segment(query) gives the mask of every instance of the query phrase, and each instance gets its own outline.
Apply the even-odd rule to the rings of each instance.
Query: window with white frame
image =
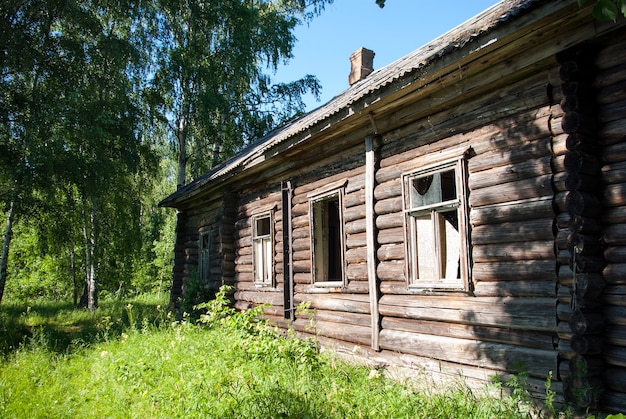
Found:
[[[198,272],[201,283],[207,284],[210,279],[210,255],[211,231],[202,231],[199,235],[199,243],[198,266]]]
[[[324,195],[313,197],[310,202],[311,224],[313,278],[314,284],[320,286],[342,286],[344,279],[344,247],[343,228],[342,197],[341,190],[336,190]]]
[[[458,159],[437,166],[403,175],[406,246],[407,244],[407,273],[410,286],[416,288],[441,289],[465,289],[468,282],[468,260],[465,179],[464,160]]]
[[[273,282],[273,226],[272,213],[270,212],[252,217],[253,250],[254,284],[262,286],[272,286]]]

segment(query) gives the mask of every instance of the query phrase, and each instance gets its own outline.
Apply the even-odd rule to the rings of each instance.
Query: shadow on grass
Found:
[[[100,302],[100,307],[94,313],[82,308],[74,308],[71,302],[41,301],[25,303],[19,302],[3,302],[0,306],[0,354],[6,357],[18,349],[29,345],[42,346],[53,352],[67,353],[79,348],[105,341],[116,339],[128,330],[152,327],[158,328],[168,318],[167,307],[167,299],[152,297],[125,300],[119,299],[108,299]]]

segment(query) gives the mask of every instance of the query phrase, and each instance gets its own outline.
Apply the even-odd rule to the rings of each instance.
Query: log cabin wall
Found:
[[[604,393],[600,404],[611,411],[626,412],[626,39],[622,36],[599,48],[595,60],[596,75],[593,86],[598,113],[598,134],[596,138],[599,148],[603,185],[599,198],[604,210],[599,219],[605,267],[602,272],[605,284],[598,309],[602,312],[604,325],[603,338],[595,341],[603,341],[604,346],[600,355],[604,363],[603,381]],[[591,348],[598,346],[591,344]]]
[[[208,298],[223,284],[234,284],[234,248],[233,237],[234,215],[234,196],[228,192],[215,199],[203,199],[193,202],[177,213],[176,238],[174,253],[174,266],[170,299],[170,304],[178,308],[190,292],[197,294],[202,298]],[[205,261],[207,262],[206,273],[202,274],[201,247],[206,247]],[[206,236],[204,245],[199,242]]]
[[[423,371],[436,378],[457,378],[460,372],[468,380],[483,382],[496,375],[525,372],[533,394],[545,396],[545,379],[551,375],[557,403],[567,399],[583,407],[595,403],[603,388],[602,407],[623,412],[626,381],[625,229],[624,194],[626,187],[625,111],[625,40],[614,35],[626,25],[592,22],[589,9],[579,9],[575,2],[528,1],[529,14],[522,13],[515,30],[500,28],[477,43],[453,48],[421,67],[421,62],[394,81],[379,86],[333,114],[324,114],[321,119],[291,137],[266,139],[267,143],[221,172],[210,173],[209,192],[194,192],[174,203],[183,207],[179,218],[173,290],[190,279],[197,260],[199,232],[211,230],[216,252],[213,271],[225,283],[236,283],[236,306],[243,309],[259,304],[270,304],[266,314],[277,324],[317,336],[322,343],[348,353],[359,347],[372,362]],[[407,175],[457,158],[466,189],[462,200],[467,209],[467,277],[461,288],[445,289],[411,286],[405,195]],[[315,201],[331,191],[341,191],[340,205],[343,230],[343,276],[338,284],[315,284]],[[255,271],[255,219],[271,213],[272,275],[270,283],[259,283]],[[307,302],[314,313],[288,321],[285,291],[293,280],[294,304]],[[374,138],[374,166],[368,166],[368,139]],[[284,184],[289,181],[290,207],[285,209]],[[284,225],[291,225],[291,242],[285,242]],[[373,210],[374,241],[367,226]],[[375,272],[369,268],[373,249]],[[227,188],[233,195],[221,196]]]
[[[562,114],[550,85],[558,78],[558,68],[552,59],[540,65],[545,68],[521,79],[515,75],[497,89],[464,102],[463,107],[476,110],[476,114],[465,114],[449,109],[430,115],[385,136],[375,191],[379,249],[380,313],[382,317],[380,343],[383,350],[408,353],[422,359],[424,365],[435,367],[428,373],[453,376],[460,370],[467,377],[479,377],[518,370],[526,372],[538,392],[549,373],[557,374],[556,274],[554,225],[551,121]],[[466,292],[414,290],[407,286],[402,205],[402,174],[467,153],[469,215],[472,268],[471,281]],[[500,114],[498,119],[481,124],[479,114]],[[433,365],[425,360],[437,358],[440,363]],[[464,89],[460,82],[457,89]]]

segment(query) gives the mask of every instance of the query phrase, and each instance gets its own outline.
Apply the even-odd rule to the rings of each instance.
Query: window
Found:
[[[342,204],[342,195],[340,191],[335,191],[325,195],[316,197],[311,200],[311,226],[313,269],[313,281],[316,285],[341,286],[344,280],[344,250]]]
[[[272,286],[273,282],[273,226],[271,213],[267,213],[252,217],[253,250],[254,284],[262,286]]]
[[[405,227],[407,250],[407,266],[409,285],[416,288],[465,289],[468,277],[465,187],[463,160],[459,160],[403,176],[404,194]]]
[[[199,247],[198,264],[199,278],[202,283],[207,284],[210,279],[210,251],[211,231],[202,231],[199,236]]]

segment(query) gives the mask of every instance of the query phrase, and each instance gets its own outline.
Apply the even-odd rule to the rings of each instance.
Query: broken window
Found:
[[[467,238],[465,210],[465,182],[462,167],[462,159],[430,169],[405,175],[403,179],[404,189],[404,207],[406,223],[407,265],[408,277],[410,286],[422,288],[438,288],[453,289],[464,288],[467,281]]]

